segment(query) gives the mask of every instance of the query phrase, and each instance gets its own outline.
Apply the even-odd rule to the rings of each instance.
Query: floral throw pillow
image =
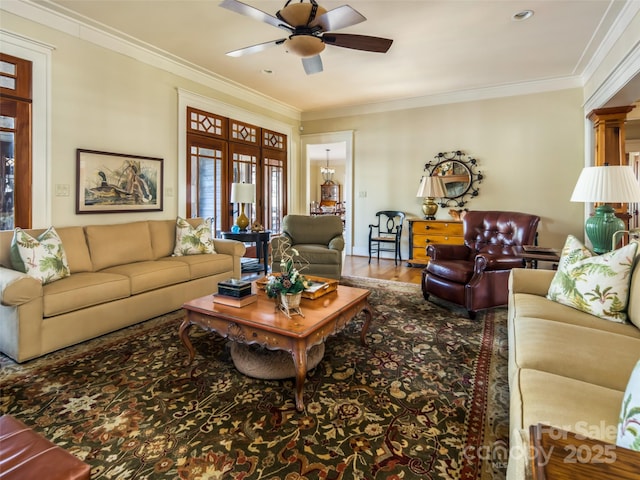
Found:
[[[11,247],[11,260],[13,268],[41,280],[44,285],[71,275],[63,244],[54,228],[51,227],[35,238],[19,228],[15,229]]]
[[[614,322],[623,323],[628,319],[626,311],[629,292],[630,276],[638,244],[634,241],[619,249],[600,255],[595,254],[585,247],[576,237],[569,235],[563,248],[557,271],[548,290],[547,298],[557,302]]]
[[[212,218],[205,219],[203,223],[196,227],[192,227],[185,219],[178,217],[176,223],[176,240],[174,250],[174,256],[180,256],[216,253],[211,233]]]
[[[639,360],[631,374],[623,399],[621,411],[619,420],[616,445],[633,450],[640,451],[640,362]]]

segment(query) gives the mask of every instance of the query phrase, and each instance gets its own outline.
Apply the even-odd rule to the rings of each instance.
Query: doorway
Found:
[[[353,131],[347,131],[305,135],[301,135],[301,150],[305,167],[305,212],[309,214],[311,201],[319,200],[320,185],[322,177],[319,169],[326,166],[328,157],[329,166],[335,169],[339,175],[336,179],[340,185],[340,200],[344,202],[345,210],[345,255],[351,255],[353,247],[353,180]]]

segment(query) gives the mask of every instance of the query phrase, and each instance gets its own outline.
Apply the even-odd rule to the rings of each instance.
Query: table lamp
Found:
[[[582,170],[571,197],[572,202],[603,203],[595,208],[595,215],[589,217],[585,224],[586,235],[592,243],[593,249],[596,253],[605,253],[611,251],[614,232],[625,229],[625,224],[621,219],[615,216],[615,210],[609,203],[632,203],[640,201],[640,186],[631,166],[604,166],[586,167]]]
[[[235,225],[242,231],[246,231],[249,224],[249,219],[245,213],[245,203],[253,203],[255,200],[255,184],[239,183],[232,183],[231,190],[230,201],[233,203],[240,203],[240,213],[237,218]]]
[[[416,196],[424,198],[422,209],[426,219],[433,220],[438,209],[438,204],[434,202],[434,197],[442,197],[446,196],[446,192],[444,184],[440,176],[436,175],[432,176],[423,176]]]

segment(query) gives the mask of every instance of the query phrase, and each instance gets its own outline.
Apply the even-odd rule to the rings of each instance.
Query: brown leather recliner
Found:
[[[475,318],[476,311],[507,304],[509,275],[512,268],[520,268],[524,266],[523,259],[516,255],[513,246],[531,245],[535,242],[539,217],[525,213],[494,211],[468,211],[463,219],[464,235],[464,245],[431,244],[427,248],[427,254],[431,260],[422,273],[422,291],[426,301],[432,295],[462,306],[466,308],[471,319]]]

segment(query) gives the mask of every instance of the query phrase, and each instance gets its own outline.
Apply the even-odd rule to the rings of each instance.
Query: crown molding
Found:
[[[503,85],[463,91],[450,92],[439,94],[377,103],[304,112],[302,114],[302,121],[308,121],[378,113],[427,107],[433,106],[468,102],[539,93],[583,87],[582,81],[579,76],[566,77],[527,82],[516,84]]]
[[[301,114],[300,110],[223,77],[217,74],[190,63],[167,52],[125,35],[121,32],[83,18],[74,18],[60,11],[61,7],[45,1],[37,4],[27,0],[11,0],[0,3],[0,9],[80,39],[119,53],[151,66],[164,70],[236,98],[242,101],[258,105],[283,116],[299,121]]]

